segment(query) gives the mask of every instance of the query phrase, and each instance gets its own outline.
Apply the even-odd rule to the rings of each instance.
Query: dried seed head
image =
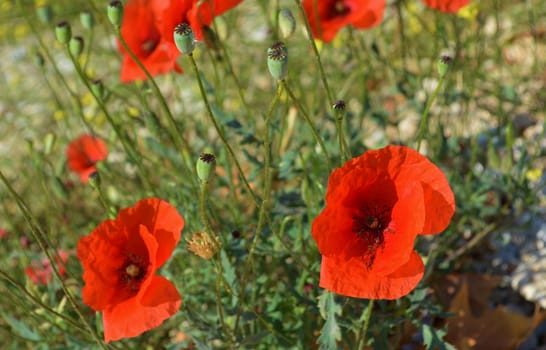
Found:
[[[192,235],[191,239],[185,238],[188,245],[188,249],[195,254],[200,257],[204,259],[211,259],[214,255],[222,246],[222,245],[218,237],[216,236],[211,237],[207,232],[199,232]]]

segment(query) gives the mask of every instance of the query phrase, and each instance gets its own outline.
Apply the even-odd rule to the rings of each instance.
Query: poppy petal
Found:
[[[456,13],[461,8],[469,4],[471,0],[422,0],[428,7],[447,13]]]
[[[181,303],[181,297],[175,287],[171,282],[160,276],[154,276],[142,297],[140,301],[134,298],[129,299],[124,302],[114,305],[111,309],[104,310],[103,317],[103,321],[105,341],[108,342],[125,338],[138,336],[144,332],[157,327],[164,321],[176,313],[180,307]]]
[[[323,256],[321,265],[320,282],[320,287],[327,289],[341,295],[358,298],[375,299],[384,299],[391,300],[399,298],[408,294],[414,289],[422,278],[424,273],[424,266],[421,258],[417,253],[412,252],[407,263],[403,265],[396,270],[389,274],[381,276],[370,272],[362,262],[357,258],[346,260],[333,257],[329,257]]]

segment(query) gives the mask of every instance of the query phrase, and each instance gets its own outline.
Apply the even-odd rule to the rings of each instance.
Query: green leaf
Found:
[[[41,340],[40,335],[36,333],[31,330],[22,322],[6,314],[2,313],[2,316],[4,319],[10,326],[17,335],[28,340],[37,342]]]
[[[317,341],[320,350],[333,350],[337,348],[337,343],[341,338],[341,333],[340,328],[336,320],[336,315],[341,315],[341,308],[335,301],[333,293],[328,292],[324,292],[319,301],[319,309],[321,315],[326,321],[321,331],[321,333]]]
[[[443,340],[443,338],[448,332],[444,329],[438,330],[428,325],[424,324],[421,327],[422,332],[425,346],[427,350],[436,350],[434,349],[443,350],[456,350],[456,348],[452,345]]]

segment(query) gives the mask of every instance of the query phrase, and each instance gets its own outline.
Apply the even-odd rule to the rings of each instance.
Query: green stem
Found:
[[[418,131],[417,144],[416,149],[418,153],[420,150],[421,142],[427,129],[429,112],[431,107],[439,92],[444,82],[446,74],[443,74],[440,78],[439,82],[432,95],[427,102],[426,106],[421,119]]]
[[[366,344],[367,333],[372,312],[374,301],[373,299],[370,299],[366,310],[366,314],[364,316],[364,322],[362,328],[359,333],[357,349],[360,350],[364,349],[364,348]]]
[[[239,305],[234,326],[234,333],[236,333],[242,312],[246,294],[245,291],[246,285],[251,268],[254,253],[259,240],[265,219],[265,211],[268,205],[270,199],[271,185],[271,147],[269,137],[269,130],[273,111],[279,100],[282,93],[283,84],[279,82],[276,93],[268,109],[265,120],[264,133],[263,139],[264,145],[264,180],[262,197],[264,198],[260,206],[258,221],[255,234],[249,250],[242,279]]]
[[[192,54],[189,54],[188,56],[197,79],[202,99],[203,99],[207,112],[209,118],[213,124],[219,136],[236,166],[240,176],[247,190],[257,205],[260,205],[260,200],[251,188],[239,162],[232,148],[228,142],[220,126],[213,113],[209,102],[206,93],[196,62]]]
[[[34,238],[46,256],[49,262],[54,274],[60,282],[63,291],[71,305],[80,318],[85,327],[97,343],[101,349],[107,350],[107,346],[103,342],[95,331],[87,322],[70,291],[62,278],[58,269],[56,260],[52,255],[45,243],[45,234],[35,222],[35,220],[27,205],[10,184],[4,175],[0,170],[0,178],[16,202],[24,218],[27,223]]]
[[[194,168],[189,166],[191,162],[188,155],[192,153],[191,147],[188,142],[182,137],[182,133],[177,124],[171,112],[163,95],[154,79],[146,68],[130,48],[121,34],[119,26],[115,28],[115,33],[120,42],[133,61],[134,61],[145,74],[148,80],[151,84],[152,90],[154,94],[159,101],[161,106],[168,118],[169,122],[169,126],[168,130],[171,135],[177,149],[180,154],[182,159],[187,168],[188,175],[193,174],[192,169]],[[187,153],[184,152],[185,149]]]
[[[327,165],[328,171],[332,171],[332,169],[328,153],[321,137],[306,111],[303,106],[300,102],[295,96],[292,91],[284,79],[281,83],[288,94],[292,100],[296,105],[311,129],[314,137],[320,147]]]

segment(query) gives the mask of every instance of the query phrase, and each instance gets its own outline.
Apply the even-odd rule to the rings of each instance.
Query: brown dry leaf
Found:
[[[457,315],[447,320],[448,326],[448,333],[446,340],[452,344],[458,349],[482,349],[486,350],[493,349],[514,349],[529,336],[539,323],[546,318],[546,312],[539,312],[537,308],[533,317],[529,317],[513,312],[502,306],[497,307],[493,309],[488,306],[488,299],[491,291],[498,283],[498,279],[490,276],[474,275],[464,275],[461,279],[461,285],[454,297],[448,311]]]

